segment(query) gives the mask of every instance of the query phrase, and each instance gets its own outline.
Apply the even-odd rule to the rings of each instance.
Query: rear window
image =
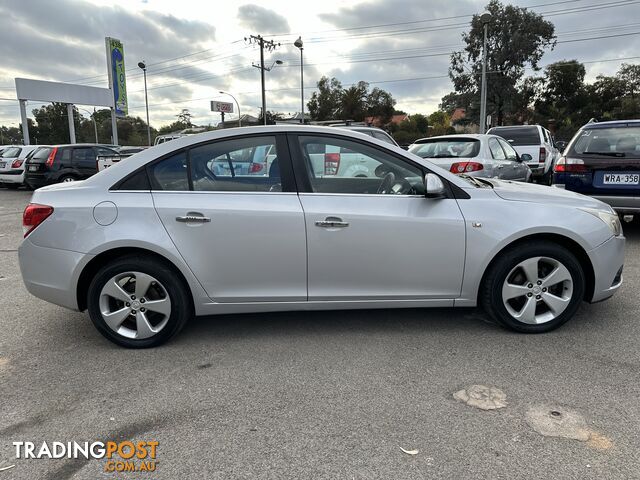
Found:
[[[480,149],[480,142],[475,139],[441,139],[427,141],[423,143],[415,144],[409,149],[409,151],[423,158],[472,158],[478,156]]]
[[[19,156],[21,151],[21,148],[17,147],[12,147],[3,151],[2,156],[2,158],[15,158]]]
[[[578,133],[576,137],[572,143],[567,155],[590,155],[588,154],[616,157],[625,157],[640,158],[640,127],[632,127],[592,128],[584,129]]]
[[[52,148],[40,148],[36,150],[35,151],[31,158],[35,160],[46,160],[49,156],[51,152]]]
[[[541,141],[538,128],[533,126],[531,127],[492,128],[488,133],[500,136],[509,142],[509,143],[514,146],[540,145]]]

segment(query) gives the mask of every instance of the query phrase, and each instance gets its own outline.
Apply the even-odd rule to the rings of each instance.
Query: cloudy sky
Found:
[[[250,65],[259,61],[259,49],[245,42],[244,37],[257,33],[282,44],[266,55],[267,66],[279,59],[285,63],[267,73],[267,109],[285,112],[299,111],[299,52],[292,43],[300,34],[304,40],[305,94],[307,101],[321,75],[336,76],[345,86],[362,79],[391,92],[397,100],[397,108],[410,112],[430,113],[436,109],[441,97],[452,89],[447,73],[450,53],[462,46],[461,33],[467,30],[471,14],[482,11],[486,0],[334,0],[312,1],[274,0],[235,1],[157,0],[55,0],[2,0],[0,7],[0,124],[18,126],[19,112],[15,98],[14,77],[22,77],[107,87],[104,36],[118,37],[124,43],[130,114],[144,117],[144,92],[141,72],[136,65],[141,59],[147,62],[151,124],[157,127],[172,122],[183,107],[189,109],[196,124],[217,124],[220,116],[209,111],[209,100],[230,100],[217,92],[224,89],[236,95],[244,113],[257,114],[260,103],[260,71]],[[588,81],[600,74],[614,74],[623,61],[640,63],[640,0],[512,0],[513,4],[541,13],[556,26],[558,45],[544,56],[542,65],[564,59],[577,59],[586,62]],[[29,111],[42,103],[29,102]]]

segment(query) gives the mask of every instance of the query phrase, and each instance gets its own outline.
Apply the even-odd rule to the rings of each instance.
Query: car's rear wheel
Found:
[[[187,288],[172,267],[160,261],[143,257],[124,257],[105,266],[99,270],[89,286],[87,302],[89,314],[95,326],[106,338],[119,345],[130,348],[145,348],[159,345],[178,333],[192,315],[191,299]]]
[[[73,182],[77,180],[77,178],[71,175],[65,175],[61,177],[60,177],[58,181],[61,183]]]
[[[547,241],[525,243],[501,253],[488,272],[481,287],[480,303],[490,316],[499,324],[519,332],[530,333],[543,333],[557,328],[573,317],[583,299],[585,287],[585,275],[578,260],[565,247]]]

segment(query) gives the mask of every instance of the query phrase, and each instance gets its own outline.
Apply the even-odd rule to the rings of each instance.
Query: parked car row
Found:
[[[0,186],[14,189],[24,185],[32,189],[55,183],[86,179],[98,172],[98,158],[103,157],[119,160],[133,155],[146,147],[120,147],[112,145],[90,144],[71,144],[69,145],[55,145],[3,146],[0,152]]]

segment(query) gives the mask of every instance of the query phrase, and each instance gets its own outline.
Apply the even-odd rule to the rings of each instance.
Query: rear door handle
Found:
[[[341,218],[335,217],[328,217],[323,221],[315,221],[315,225],[322,228],[344,228],[349,226],[349,222],[344,222]]]
[[[210,217],[206,217],[198,215],[193,215],[187,214],[189,215],[175,217],[177,222],[186,223],[207,223],[211,221]]]

